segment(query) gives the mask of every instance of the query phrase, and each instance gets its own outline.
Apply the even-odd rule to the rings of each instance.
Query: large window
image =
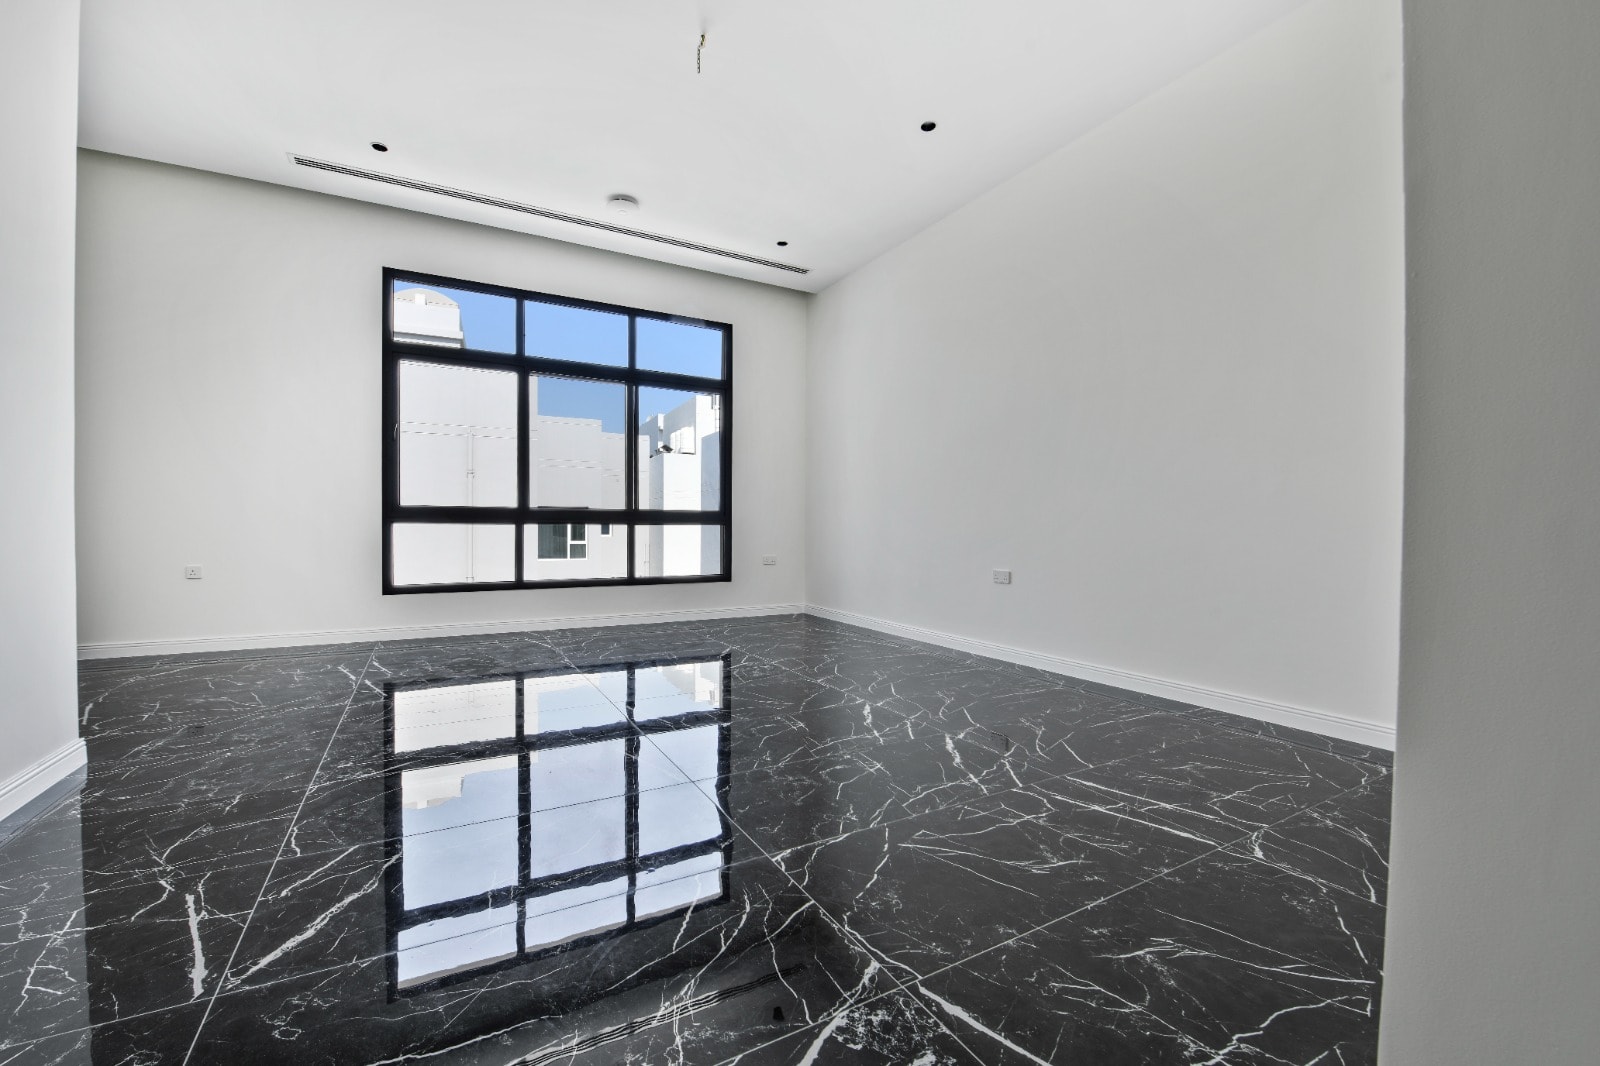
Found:
[[[384,272],[384,593],[406,593],[607,584],[720,581],[730,579],[731,329],[729,325],[391,269]]]

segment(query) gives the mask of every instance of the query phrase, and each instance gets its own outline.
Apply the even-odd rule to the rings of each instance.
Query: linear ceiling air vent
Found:
[[[296,165],[435,194],[617,234],[656,242],[676,247],[803,275],[809,273],[808,269],[678,238],[572,215],[527,204],[450,187],[292,154],[291,159]]]

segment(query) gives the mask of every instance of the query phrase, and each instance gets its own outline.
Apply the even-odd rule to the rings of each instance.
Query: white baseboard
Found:
[[[51,754],[29,766],[0,784],[0,822],[7,818],[87,763],[86,743],[81,739],[75,739]]]
[[[1088,663],[816,605],[772,604],[739,607],[639,612],[501,621],[422,625],[84,644],[78,650],[81,659],[244,650],[546,630],[559,628],[692,621],[805,613],[928,643],[1313,732],[1387,750],[1394,749],[1395,729],[1378,723]],[[83,762],[80,741],[78,759],[17,802],[19,806]],[[17,808],[5,805],[21,777],[0,786],[0,818]],[[22,776],[35,774],[37,766]]]
[[[807,613],[843,623],[1031,667],[1312,732],[1390,751],[1395,747],[1395,727],[1363,720],[1087,663],[815,605],[807,605]]]
[[[562,628],[711,620],[806,612],[802,604],[771,604],[754,606],[639,612],[501,621],[383,627],[141,641],[93,643],[79,645],[79,659],[100,659],[136,656],[296,647],[311,645],[417,639],[557,629]]]

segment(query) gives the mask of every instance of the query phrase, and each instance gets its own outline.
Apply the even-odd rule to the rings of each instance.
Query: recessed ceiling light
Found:
[[[931,132],[936,129],[937,124],[932,121],[926,121],[921,124],[920,129],[924,132]]]
[[[609,197],[607,201],[607,206],[613,213],[625,215],[634,213],[639,207],[639,202],[636,197],[626,194],[616,194]]]
[[[788,247],[789,242],[785,240],[781,240],[776,242],[777,246],[782,247]]]
[[[386,152],[389,150],[387,145],[381,142],[374,141],[370,144],[372,149],[379,152]]]

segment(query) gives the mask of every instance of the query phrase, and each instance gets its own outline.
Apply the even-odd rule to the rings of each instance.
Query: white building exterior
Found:
[[[536,506],[620,509],[626,505],[624,488],[625,434],[604,431],[601,419],[535,415],[530,418],[530,496]],[[627,577],[626,529],[622,525],[593,523],[542,527],[536,535],[531,529],[524,552],[526,580],[576,580]],[[537,412],[540,377],[530,379],[529,411]]]
[[[394,340],[448,347],[463,347],[464,340],[458,303],[441,294],[424,288],[411,288],[395,292],[392,305],[392,327]]]
[[[647,416],[640,424],[638,442],[638,502],[643,509],[688,510],[713,509],[720,506],[722,418],[719,396],[694,394],[670,411]],[[640,526],[636,532],[636,564],[638,576],[682,576],[720,573],[721,567],[721,528],[714,525]]]

